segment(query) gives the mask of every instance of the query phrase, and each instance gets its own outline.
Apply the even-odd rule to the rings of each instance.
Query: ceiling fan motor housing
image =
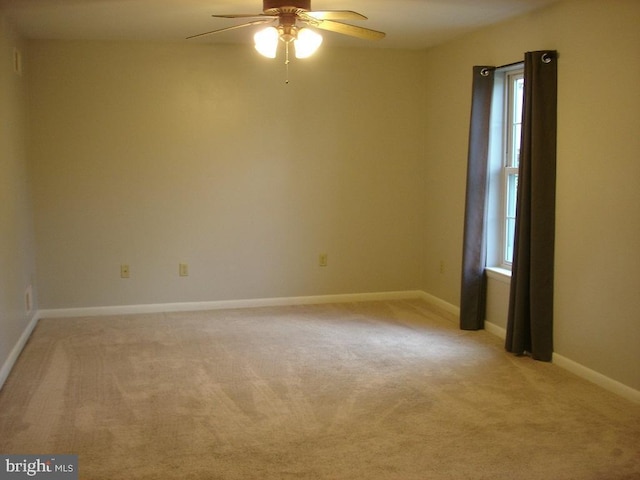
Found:
[[[266,14],[270,10],[286,8],[298,9],[311,10],[311,0],[263,0],[263,10]]]

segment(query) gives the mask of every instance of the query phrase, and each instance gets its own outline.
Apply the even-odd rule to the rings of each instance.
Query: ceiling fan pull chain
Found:
[[[286,76],[285,83],[289,85],[289,62],[290,64],[289,57],[289,42],[285,42],[285,56]]]

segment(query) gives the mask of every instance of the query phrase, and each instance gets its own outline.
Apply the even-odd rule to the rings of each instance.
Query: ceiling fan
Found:
[[[283,41],[287,48],[287,57],[289,45],[293,43],[297,58],[306,58],[315,52],[322,42],[322,37],[307,26],[368,40],[377,40],[385,37],[385,33],[345,23],[341,20],[367,20],[363,14],[348,10],[311,10],[310,0],[263,0],[263,13],[255,14],[231,14],[211,15],[216,18],[235,18],[256,19],[248,22],[187,37],[191,39],[251,26],[272,23],[277,24],[256,33],[254,37],[256,49],[263,55],[271,58],[275,58],[279,41]]]

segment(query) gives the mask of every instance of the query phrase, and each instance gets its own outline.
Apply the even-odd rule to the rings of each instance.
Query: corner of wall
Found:
[[[7,358],[0,368],[0,390],[1,390],[18,358],[25,346],[32,332],[36,326],[39,319],[39,312],[36,311],[31,318],[28,324],[20,336],[17,342],[12,349]]]

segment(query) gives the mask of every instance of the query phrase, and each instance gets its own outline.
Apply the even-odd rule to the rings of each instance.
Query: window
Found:
[[[510,270],[512,265],[515,230],[516,203],[518,183],[518,172],[520,149],[524,86],[524,77],[522,64],[515,66],[497,70],[496,74],[492,108],[490,148],[488,221],[487,256],[487,266]]]
[[[520,70],[515,72],[511,72],[506,75],[506,89],[507,98],[505,102],[506,108],[505,134],[506,140],[505,153],[503,162],[504,168],[503,176],[504,180],[503,192],[502,192],[504,216],[502,251],[501,259],[503,266],[511,266],[513,258],[513,248],[515,233],[515,215],[517,192],[522,120],[522,113],[524,86],[523,72]]]

